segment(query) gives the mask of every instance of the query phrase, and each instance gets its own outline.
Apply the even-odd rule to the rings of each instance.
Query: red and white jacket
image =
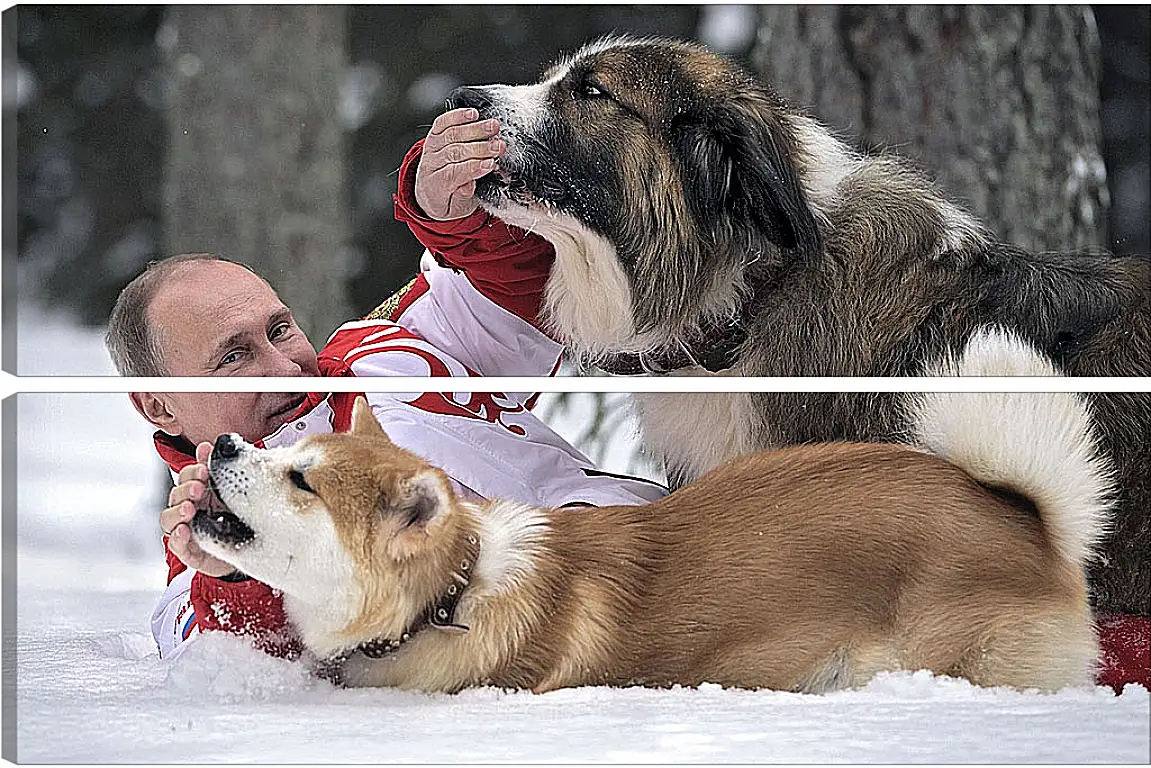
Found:
[[[318,356],[323,376],[548,376],[557,372],[563,347],[537,328],[537,312],[555,251],[544,239],[507,225],[483,211],[447,223],[426,219],[414,201],[414,175],[422,143],[416,143],[403,162],[395,205],[397,219],[405,222],[428,251],[422,257],[418,278],[382,311],[385,318],[350,322],[337,329]],[[647,480],[603,473],[531,412],[536,396],[530,393],[460,393],[367,394],[373,412],[394,442],[446,470],[458,492],[469,498],[505,498],[551,508],[572,504],[627,505],[647,503],[664,495],[667,489]],[[279,594],[259,581],[226,582],[192,571],[167,550],[169,585],[152,615],[152,630],[162,657],[175,657],[199,631],[220,630],[251,634],[259,646],[274,653],[293,655],[299,650],[286,625]],[[348,429],[354,393],[311,394],[294,419],[260,442],[265,447],[288,445],[308,435]],[[156,449],[175,473],[194,460],[187,446],[157,432]]]

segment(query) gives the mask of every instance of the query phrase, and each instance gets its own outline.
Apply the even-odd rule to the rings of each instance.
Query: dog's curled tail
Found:
[[[1035,505],[1050,539],[1061,557],[1082,569],[1095,556],[1095,549],[1108,527],[1113,487],[1111,463],[1097,450],[1090,410],[1078,394],[1057,392],[938,392],[913,395],[910,412],[913,440],[923,448],[961,467],[979,482],[1023,495]],[[1011,333],[998,329],[985,329],[974,334],[958,359],[948,359],[926,374],[941,376],[1060,376],[1050,361]]]

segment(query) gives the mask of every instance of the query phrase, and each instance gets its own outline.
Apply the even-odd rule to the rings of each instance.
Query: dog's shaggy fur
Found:
[[[554,333],[589,361],[612,369],[731,376],[911,376],[941,371],[990,328],[1005,329],[1053,361],[1056,371],[1079,377],[1151,376],[1151,261],[1099,253],[1037,254],[998,242],[982,224],[946,198],[926,177],[895,156],[858,153],[730,62],[696,45],[663,40],[612,38],[591,44],[553,67],[535,85],[466,87],[454,92],[449,102],[500,119],[507,150],[496,171],[477,184],[484,205],[504,220],[540,234],[555,244],[557,259],[545,293],[545,319]],[[646,445],[665,460],[673,484],[686,482],[741,452],[773,446],[836,439],[903,442],[912,439],[909,403],[901,395],[801,394],[708,395],[637,395]],[[1117,525],[1091,581],[1100,610],[1148,614],[1151,591],[1151,394],[1103,393],[1090,398],[1104,447],[1116,464],[1120,481]]]
[[[455,497],[446,475],[390,441],[361,397],[355,406],[352,432],[310,437],[292,447],[264,451],[231,436],[220,437],[209,463],[212,482],[229,511],[198,512],[190,525],[201,548],[284,592],[284,607],[308,649],[319,659],[338,659],[345,683],[444,691],[485,684],[543,691],[575,685],[722,685],[815,692],[860,685],[880,670],[923,668],[985,684],[1049,690],[1090,683],[1097,651],[1084,569],[1107,516],[1108,468],[1095,454],[1086,410],[1074,394],[926,395],[915,402],[916,423],[923,439],[952,461],[904,446],[856,443],[820,444],[747,454],[650,506],[547,510],[509,501],[465,502]],[[453,601],[436,626],[427,619],[450,593]]]

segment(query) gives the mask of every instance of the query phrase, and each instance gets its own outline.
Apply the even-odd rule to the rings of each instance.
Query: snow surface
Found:
[[[717,686],[668,690],[581,688],[543,694],[481,689],[450,696],[413,694],[392,690],[342,690],[309,677],[301,665],[265,656],[233,636],[205,636],[173,664],[158,660],[147,626],[147,617],[164,584],[164,568],[156,522],[165,474],[150,450],[148,432],[123,395],[18,395],[17,454],[16,758],[22,762],[79,763],[338,762],[601,762],[1147,763],[1151,757],[1151,695],[1131,685],[1118,697],[1102,687],[1049,694],[975,688],[963,681],[909,673],[882,675],[864,689],[819,696],[721,689]],[[98,334],[40,317],[37,323],[21,323],[21,350],[49,343],[83,372],[105,372]],[[604,457],[605,469],[618,469],[631,450],[627,431]],[[564,415],[563,434],[578,435],[581,413]]]

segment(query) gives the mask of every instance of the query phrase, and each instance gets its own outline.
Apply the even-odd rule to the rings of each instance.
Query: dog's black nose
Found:
[[[490,97],[480,88],[469,86],[461,86],[453,90],[446,99],[446,106],[448,110],[469,107],[475,108],[481,112],[491,105]]]
[[[226,460],[233,459],[239,455],[239,447],[230,434],[221,434],[214,443],[212,454],[212,459]]]

